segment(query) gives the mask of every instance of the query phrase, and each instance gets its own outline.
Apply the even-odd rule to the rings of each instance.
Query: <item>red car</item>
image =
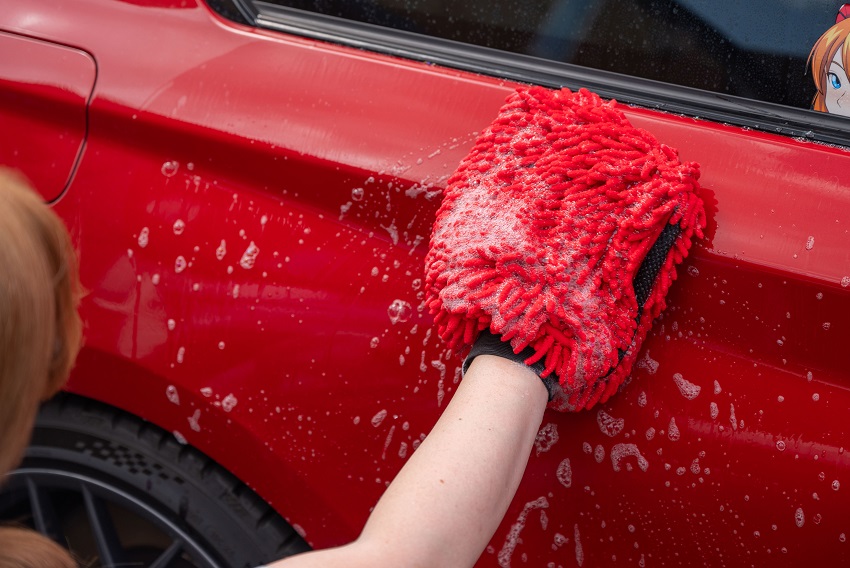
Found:
[[[88,565],[251,567],[300,550],[338,545],[355,538],[379,496],[430,429],[458,383],[460,360],[440,343],[423,303],[423,258],[445,181],[518,83],[589,89],[619,101],[631,121],[700,165],[710,220],[707,235],[680,269],[665,313],[654,326],[628,384],[608,403],[590,412],[546,415],[522,484],[501,526],[476,566],[844,566],[850,563],[850,376],[846,350],[850,329],[850,122],[839,114],[847,81],[840,49],[808,56],[823,33],[841,28],[833,2],[653,0],[513,2],[208,0],[4,0],[0,6],[0,162],[23,170],[67,223],[81,261],[85,342],[66,392],[43,408],[25,463],[8,478],[0,501],[0,517],[35,527],[71,549]]]

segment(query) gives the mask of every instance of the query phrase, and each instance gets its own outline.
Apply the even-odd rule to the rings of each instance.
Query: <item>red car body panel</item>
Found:
[[[70,228],[81,260],[86,344],[67,389],[148,419],[204,452],[257,491],[318,548],[352,540],[383,490],[436,420],[459,378],[459,359],[440,343],[423,308],[421,281],[430,228],[445,180],[515,86],[496,79],[233,24],[198,2],[31,1],[2,3],[0,26],[4,55],[28,56],[23,45],[48,42],[97,66],[84,150],[69,187],[55,206]],[[850,231],[849,154],[845,149],[636,108],[625,109],[631,120],[680,152],[682,159],[700,162],[710,218],[708,234],[681,268],[663,317],[656,323],[628,385],[603,408],[577,414],[547,413],[524,482],[479,566],[722,565],[841,565],[850,559],[847,436],[850,397],[845,347],[850,323]],[[79,70],[69,79],[49,56],[34,61],[25,88],[65,84],[69,104],[79,109],[94,78]],[[73,154],[69,141],[20,126],[21,133],[39,137],[43,163]],[[40,186],[43,166],[31,160],[17,164]],[[0,62],[4,93],[13,66]],[[58,196],[57,184],[44,181],[44,197]],[[7,162],[11,146],[4,140],[0,151]]]
[[[0,153],[3,157],[3,165],[25,171],[34,185],[48,201],[57,198],[67,184],[81,152],[86,130],[86,106],[96,78],[96,62],[87,54],[79,50],[15,35],[0,32],[0,53],[4,54],[0,81],[0,122],[5,130],[0,140]]]

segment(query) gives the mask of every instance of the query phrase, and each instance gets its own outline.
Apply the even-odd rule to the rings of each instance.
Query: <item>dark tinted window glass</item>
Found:
[[[713,91],[809,109],[815,86],[805,64],[810,50],[820,35],[833,25],[839,4],[825,0],[542,0],[466,0],[272,0],[278,4],[308,11],[487,47]]]

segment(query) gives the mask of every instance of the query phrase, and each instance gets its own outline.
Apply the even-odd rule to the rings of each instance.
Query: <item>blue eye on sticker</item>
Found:
[[[828,78],[831,85],[834,89],[839,89],[842,85],[840,80],[836,74],[832,72],[828,73]]]

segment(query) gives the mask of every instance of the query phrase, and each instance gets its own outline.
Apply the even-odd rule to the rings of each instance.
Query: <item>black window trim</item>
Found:
[[[624,104],[782,135],[850,148],[850,119],[842,117],[687,87],[477,46],[286,7],[259,0],[232,0],[250,25],[300,36],[527,84],[535,84],[553,88],[567,87],[574,90],[584,87],[606,98],[613,98]]]

